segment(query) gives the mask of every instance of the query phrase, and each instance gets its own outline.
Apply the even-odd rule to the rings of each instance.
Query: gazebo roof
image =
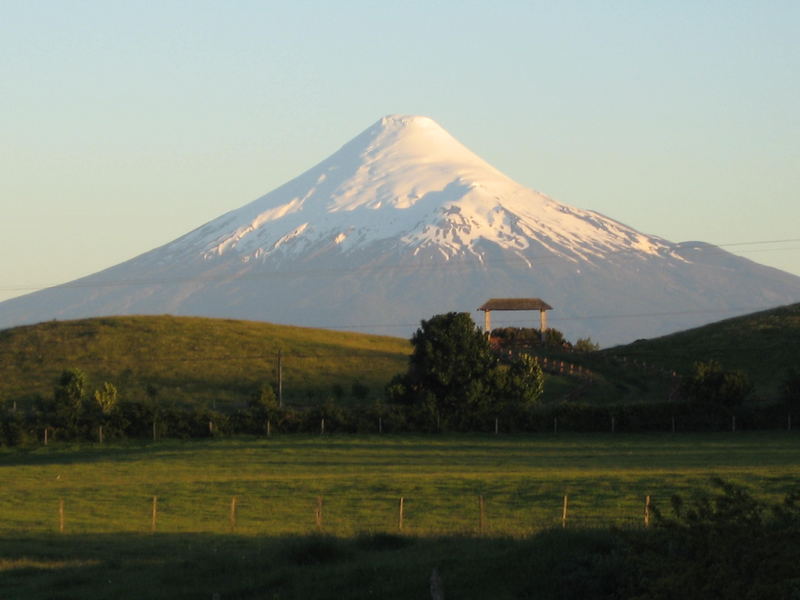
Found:
[[[493,298],[484,303],[484,304],[476,310],[488,311],[535,310],[541,311],[552,310],[551,306],[539,298]]]

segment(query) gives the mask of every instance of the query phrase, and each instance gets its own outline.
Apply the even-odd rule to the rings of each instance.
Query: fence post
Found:
[[[611,417],[611,430],[612,434],[615,433],[615,417],[613,414]]]
[[[99,439],[99,443],[102,445],[104,440],[103,437],[103,425],[99,426],[99,436],[98,434]]]
[[[382,422],[382,418],[383,417],[379,416],[379,434],[381,434],[383,433]]]
[[[651,496],[647,495],[645,499],[644,518],[644,525],[646,529],[650,526],[651,512]]]
[[[63,535],[65,528],[64,500],[61,497],[59,500],[59,507],[58,511],[59,515],[59,532]]]
[[[479,507],[479,534],[482,535],[485,533],[486,524],[485,505],[485,500],[483,495],[479,495],[478,501]]]
[[[495,418],[494,423],[494,433],[496,436],[499,432],[499,422],[498,418]]]
[[[158,497],[153,495],[152,500],[151,527],[151,532],[155,534],[157,527],[158,505]]]
[[[398,527],[402,532],[404,524],[404,498],[400,496],[399,502],[399,506]]]
[[[266,429],[267,437],[271,437],[271,424],[270,420],[267,420]]]
[[[48,429],[49,428],[45,427],[44,432],[44,445],[47,446],[48,444]]]
[[[315,520],[317,529],[321,531],[323,524],[323,496],[317,496],[317,501],[315,511]]]
[[[324,417],[322,418],[321,419],[321,427],[320,432],[321,430],[321,435],[324,435],[325,433],[325,421]]]
[[[278,377],[278,402],[279,408],[283,408],[283,377],[282,379],[283,366],[282,362],[283,358],[282,349],[278,351],[277,365]]]
[[[231,533],[234,533],[236,529],[237,511],[237,496],[233,496],[231,500],[230,509],[230,527]]]
[[[157,425],[155,419],[153,422],[152,429],[153,437],[153,441],[157,441]]]
[[[568,495],[565,494],[563,498],[562,522],[562,528],[566,528],[567,524],[568,508]]]

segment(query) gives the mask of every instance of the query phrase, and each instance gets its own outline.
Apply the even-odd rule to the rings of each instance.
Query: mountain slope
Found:
[[[702,243],[678,244],[640,232],[597,213],[564,205],[518,184],[465,148],[430,118],[391,115],[377,122],[327,159],[281,187],[157,249],[89,277],[0,304],[0,327],[49,319],[99,315],[167,313],[252,319],[339,329],[353,328],[402,336],[410,334],[422,318],[452,310],[472,312],[490,296],[539,296],[555,308],[549,322],[572,338],[588,335],[606,345],[660,334],[752,310],[800,300],[800,278],[747,261]],[[535,323],[534,315],[510,314],[510,324]],[[496,324],[509,323],[496,314]]]

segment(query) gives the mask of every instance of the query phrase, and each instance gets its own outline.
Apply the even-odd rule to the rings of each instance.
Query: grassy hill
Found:
[[[613,348],[600,352],[599,357],[625,359],[629,365],[635,362],[685,373],[689,371],[695,361],[717,360],[727,369],[740,369],[746,372],[755,385],[757,394],[766,398],[773,398],[778,395],[780,386],[789,367],[800,367],[800,304],[794,304],[713,323],[693,329],[649,340],[640,340],[628,345]]]
[[[55,321],[0,331],[0,399],[24,404],[37,394],[50,395],[60,372],[74,366],[87,372],[93,389],[108,380],[118,388],[123,399],[144,400],[155,390],[159,401],[203,404],[220,408],[239,406],[263,385],[277,385],[278,352],[282,352],[284,402],[289,405],[309,405],[331,398],[347,403],[361,401],[353,397],[352,386],[357,382],[368,389],[368,399],[381,398],[388,379],[405,370],[411,347],[406,339],[242,321],[168,316],[96,318],[72,321]],[[545,386],[545,403],[573,399],[599,405],[667,400],[675,383],[666,372],[688,373],[694,361],[716,359],[727,369],[743,369],[755,384],[758,397],[775,399],[789,366],[800,367],[800,303],[731,319],[690,330],[588,354],[566,353],[550,357],[588,367],[596,376],[591,386],[570,377],[550,375]]]
[[[264,384],[276,385],[278,353],[282,353],[284,401],[289,404],[308,404],[335,396],[334,385],[343,390],[342,401],[351,401],[353,382],[366,386],[372,398],[381,396],[387,380],[406,369],[410,345],[407,340],[382,336],[285,326],[259,322],[164,316],[133,316],[49,322],[0,331],[0,399],[24,402],[36,394],[50,395],[59,373],[66,368],[76,367],[86,371],[94,388],[106,381],[113,383],[124,398],[141,400],[154,391],[160,401],[199,402],[222,407],[240,404]]]

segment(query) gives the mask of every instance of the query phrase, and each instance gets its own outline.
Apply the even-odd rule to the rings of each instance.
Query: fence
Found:
[[[549,528],[566,528],[649,527],[652,523],[652,503],[649,495],[639,499],[638,506],[630,502],[630,512],[591,512],[591,506],[577,505],[569,494],[554,499],[549,506],[524,507],[505,504],[499,499],[482,494],[475,496],[461,496],[437,503],[430,498],[397,497],[393,500],[386,497],[380,499],[378,511],[374,505],[367,509],[361,501],[354,507],[351,499],[319,495],[293,504],[289,510],[273,511],[268,501],[234,495],[229,498],[216,498],[211,506],[181,504],[169,496],[129,499],[124,507],[117,503],[104,506],[96,500],[84,498],[60,498],[50,502],[52,512],[50,517],[40,514],[27,526],[6,521],[0,529],[30,533],[57,532],[61,534],[78,533],[202,533],[259,535],[298,534],[321,532],[348,536],[362,531],[427,535],[522,535]],[[273,502],[283,502],[285,498],[274,498]]]

